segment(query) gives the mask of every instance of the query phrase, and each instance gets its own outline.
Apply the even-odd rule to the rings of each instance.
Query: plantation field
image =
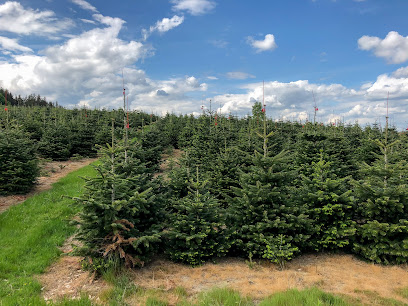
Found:
[[[26,194],[22,195],[18,195],[0,196],[0,214],[6,210],[11,206],[16,205],[21,203],[30,197],[34,195],[43,191],[51,189],[52,185],[53,184],[63,177],[64,177],[69,173],[85,166],[91,163],[97,159],[82,159],[78,160],[58,161],[52,161],[44,162],[41,166],[41,176],[38,177],[35,187],[32,191]]]
[[[34,303],[43,304],[47,300],[68,305],[100,303],[114,305],[182,305],[277,304],[336,305],[359,304],[400,305],[407,303],[408,223],[408,134],[386,126],[385,130],[377,126],[328,126],[318,123],[277,122],[266,116],[259,103],[255,103],[252,116],[240,118],[207,112],[198,117],[170,115],[155,117],[142,113],[131,113],[132,128],[124,111],[45,109],[13,108],[0,130],[1,192],[11,199],[24,199],[30,190],[35,195],[0,214],[0,276],[0,298],[5,305]],[[99,160],[92,168],[88,166],[61,179],[49,190],[35,194],[35,183],[54,180],[40,177],[39,157],[52,158],[61,172],[69,166],[65,159],[97,155]],[[73,255],[60,258],[61,253]]]

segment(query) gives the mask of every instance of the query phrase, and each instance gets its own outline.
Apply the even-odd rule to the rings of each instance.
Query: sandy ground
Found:
[[[28,198],[34,195],[43,191],[51,189],[52,184],[56,182],[61,178],[65,176],[69,173],[85,166],[91,163],[97,159],[81,159],[83,160],[75,161],[70,160],[66,161],[56,161],[44,163],[41,167],[41,173],[44,173],[45,176],[40,177],[37,179],[37,183],[32,191],[24,195],[20,195],[0,196],[0,214],[6,210],[11,206],[16,205],[23,202]]]
[[[396,290],[408,287],[408,268],[404,266],[382,266],[364,262],[350,255],[338,255],[318,254],[301,256],[287,264],[286,270],[280,271],[277,266],[264,261],[256,264],[251,269],[244,259],[232,258],[221,259],[217,264],[210,263],[194,268],[162,259],[158,259],[144,268],[132,271],[133,279],[136,285],[146,289],[153,289],[169,293],[167,297],[171,302],[173,293],[177,287],[181,287],[185,289],[188,295],[194,297],[200,292],[209,290],[215,287],[235,289],[245,296],[250,296],[256,300],[260,300],[274,293],[295,288],[299,289],[317,287],[324,291],[351,296],[372,305],[373,300],[367,297],[367,293],[377,295],[383,298],[392,298],[408,304],[408,300],[397,294]],[[100,280],[96,280],[87,272],[81,270],[80,263],[81,257],[64,256],[39,278],[43,285],[43,295],[46,300],[53,300],[66,296],[72,298],[80,297],[80,292],[84,292],[91,297],[94,301],[98,301],[101,294],[111,287]],[[140,297],[136,296],[126,300],[131,305],[140,305]],[[176,295],[172,300],[177,301]]]
[[[167,180],[167,172],[170,170],[171,166],[177,166],[177,162],[184,152],[181,150],[177,149],[173,149],[173,150],[170,155],[168,154],[164,154],[163,153],[162,158],[160,163],[159,172],[155,173],[154,177],[162,176],[164,180]]]

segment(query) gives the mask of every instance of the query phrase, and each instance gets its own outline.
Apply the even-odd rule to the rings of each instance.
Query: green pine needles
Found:
[[[383,141],[375,141],[382,152],[376,156],[376,160],[371,165],[363,164],[360,171],[364,179],[355,182],[356,191],[360,201],[357,210],[359,218],[358,223],[356,240],[353,251],[374,262],[387,264],[392,263],[408,263],[408,257],[408,164],[406,160],[402,159],[399,150],[399,141],[395,141],[390,144],[387,143],[387,138]]]
[[[21,130],[19,127],[4,130],[0,129],[0,195],[27,193],[34,185],[39,172],[38,163],[36,156],[36,147],[33,141],[29,139],[28,135]]]
[[[229,238],[226,230],[225,221],[218,201],[206,189],[207,181],[200,182],[199,177],[199,173],[197,167],[196,181],[191,180],[188,195],[180,199],[173,199],[170,209],[169,223],[169,227],[166,233],[167,241],[166,252],[172,260],[184,262],[194,266],[199,265],[210,259],[217,257],[225,256],[229,248]]]
[[[153,193],[153,189],[160,191],[159,183],[154,181],[144,165],[135,155],[131,147],[126,147],[121,144],[115,144],[102,150],[101,162],[95,168],[99,174],[94,178],[86,179],[85,194],[75,200],[84,206],[80,216],[78,238],[84,243],[80,251],[84,255],[97,258],[102,257],[108,260],[115,260],[124,262],[127,266],[143,266],[144,262],[150,259],[151,255],[156,251],[161,240],[161,229],[163,214],[163,202],[157,193]],[[126,150],[127,159],[124,158]]]

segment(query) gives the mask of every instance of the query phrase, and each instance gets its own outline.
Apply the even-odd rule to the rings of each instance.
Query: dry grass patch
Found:
[[[230,288],[238,291],[244,296],[251,296],[258,301],[272,294],[294,288],[301,289],[316,287],[328,292],[355,297],[363,301],[367,300],[366,292],[375,292],[378,297],[396,300],[408,304],[408,298],[400,294],[395,290],[408,287],[408,270],[406,266],[381,266],[361,261],[350,255],[333,255],[319,254],[317,255],[304,255],[287,264],[287,270],[281,271],[274,265],[264,261],[256,265],[251,269],[243,259],[229,258],[220,260],[217,264],[210,263],[194,268],[180,264],[173,263],[166,260],[158,260],[142,270],[134,271],[132,277],[136,285],[149,290],[159,290],[165,292],[170,292],[178,287],[184,287],[189,296],[194,296],[203,291],[207,291],[215,287],[222,288]]]

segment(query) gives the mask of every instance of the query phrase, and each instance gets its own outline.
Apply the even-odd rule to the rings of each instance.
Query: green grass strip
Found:
[[[95,176],[95,171],[90,165],[69,174],[53,185],[52,189],[43,192],[28,199],[21,204],[10,208],[0,215],[0,305],[41,305],[46,303],[40,298],[41,284],[32,276],[42,273],[62,252],[57,248],[62,246],[65,240],[74,233],[75,228],[68,223],[80,208],[72,200],[63,196],[73,197],[78,196],[83,190],[84,182],[80,177]]]

